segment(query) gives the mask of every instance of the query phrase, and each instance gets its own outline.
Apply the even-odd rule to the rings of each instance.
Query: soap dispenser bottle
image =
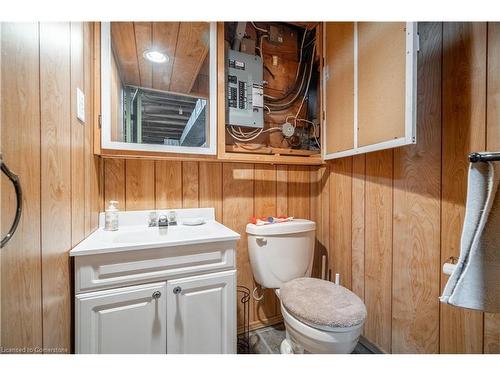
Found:
[[[118,201],[111,200],[108,207],[105,212],[105,225],[104,230],[109,231],[114,231],[118,230],[119,223],[118,220],[118,213],[119,211],[116,206],[118,203]]]

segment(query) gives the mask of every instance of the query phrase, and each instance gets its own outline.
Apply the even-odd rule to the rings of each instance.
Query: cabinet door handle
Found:
[[[173,293],[176,294],[176,295],[181,293],[182,289],[180,286],[178,286],[173,289]]]
[[[161,297],[161,293],[160,291],[156,291],[152,294],[152,298],[155,299],[159,299]]]

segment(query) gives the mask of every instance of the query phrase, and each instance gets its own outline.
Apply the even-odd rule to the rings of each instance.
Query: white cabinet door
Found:
[[[323,159],[333,159],[416,143],[416,105],[418,40],[417,23],[413,22],[324,22],[323,49],[324,56],[323,77]]]
[[[167,352],[192,354],[205,353],[236,353],[236,270],[224,272],[167,281]]]
[[[166,353],[166,282],[135,286],[77,295],[76,300],[76,353]]]

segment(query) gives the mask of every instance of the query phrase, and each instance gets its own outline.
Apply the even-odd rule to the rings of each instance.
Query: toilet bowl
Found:
[[[302,353],[329,354],[347,354],[352,352],[356,346],[363,327],[363,323],[351,327],[339,328],[311,326],[304,323],[294,317],[281,305],[281,310],[284,320],[287,335],[285,343],[282,343],[281,350],[281,354]]]
[[[282,354],[301,353],[347,354],[353,351],[359,339],[366,316],[366,309],[362,301],[352,292],[341,286],[325,280],[310,278],[314,251],[315,231],[315,223],[307,220],[296,219],[289,222],[259,226],[252,224],[247,225],[249,257],[255,281],[263,287],[275,289],[279,300],[286,330],[286,336],[281,345]]]

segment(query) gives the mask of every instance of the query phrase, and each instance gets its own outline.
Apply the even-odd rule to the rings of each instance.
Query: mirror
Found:
[[[102,149],[110,149],[200,154],[216,154],[216,23],[201,22],[102,22],[101,27],[101,96]]]

